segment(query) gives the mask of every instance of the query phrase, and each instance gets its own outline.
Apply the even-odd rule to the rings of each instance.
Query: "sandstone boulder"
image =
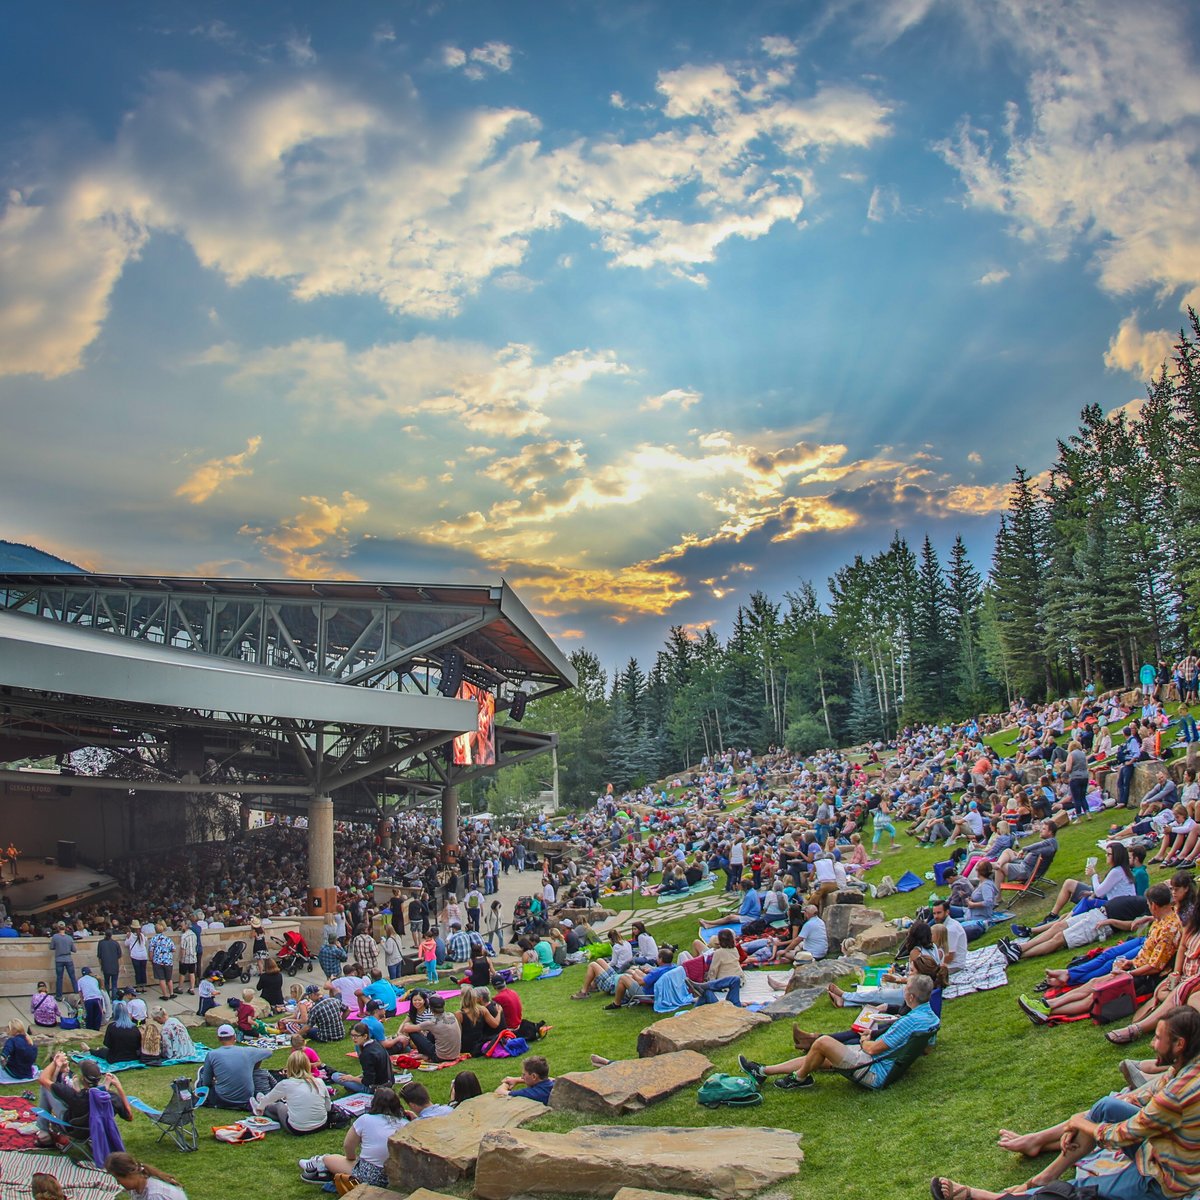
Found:
[[[205,1012],[204,1021],[205,1025],[215,1028],[223,1024],[236,1024],[236,1010],[225,1004],[221,1004]],[[252,1001],[257,1019],[266,1019],[271,1013],[270,1005],[259,997],[255,997]]]
[[[842,904],[861,905],[865,903],[863,890],[851,888],[842,888],[826,897],[826,905]]]
[[[904,933],[891,923],[882,922],[873,925],[856,935],[857,948],[862,954],[871,955],[893,952],[904,940]]]
[[[510,1129],[488,1132],[482,1141],[475,1180],[475,1195],[484,1200],[507,1200],[517,1194],[574,1193],[609,1198],[622,1186],[636,1187],[652,1178],[662,1189],[723,1200],[743,1200],[797,1173],[803,1157],[797,1132],[773,1128],[582,1126],[565,1135]]]
[[[644,1058],[685,1050],[703,1051],[727,1045],[757,1026],[768,1022],[768,1018],[721,1000],[658,1021],[644,1028],[638,1036],[637,1049],[639,1057]]]
[[[822,915],[828,932],[831,948],[835,950],[840,949],[842,942],[851,937],[856,937],[873,925],[887,919],[882,911],[865,907],[861,902],[857,904],[838,904],[827,906]]]
[[[398,1187],[438,1188],[451,1185],[471,1175],[475,1168],[481,1138],[490,1131],[521,1125],[546,1113],[546,1106],[535,1101],[487,1093],[463,1102],[449,1115],[410,1123],[389,1137],[389,1182]]]
[[[398,1193],[390,1189],[381,1188],[359,1183],[350,1192],[346,1193],[347,1200],[397,1200]],[[413,1195],[419,1195],[422,1200],[430,1200],[438,1194],[422,1191]],[[452,1200],[447,1197],[443,1200]]]
[[[816,988],[808,987],[797,989],[785,994],[781,993],[772,1001],[759,1011],[772,1020],[792,1019],[810,1008],[822,998],[827,998],[827,988],[823,987]]]
[[[712,1070],[713,1064],[703,1055],[690,1049],[643,1058],[617,1061],[593,1071],[573,1072],[556,1077],[550,1101],[550,1108],[593,1113],[619,1114],[638,1111],[686,1087],[699,1082]]]
[[[624,1187],[617,1192],[612,1200],[684,1200],[680,1193],[666,1193],[633,1187]]]
[[[794,990],[798,988],[824,988],[846,975],[854,972],[857,965],[856,961],[845,958],[834,958],[798,963],[793,967],[789,981],[792,985]]]

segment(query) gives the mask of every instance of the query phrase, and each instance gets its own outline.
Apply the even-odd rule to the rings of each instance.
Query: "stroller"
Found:
[[[314,968],[314,959],[302,934],[297,931],[289,931],[284,934],[283,938],[271,938],[282,947],[277,956],[278,966],[293,978],[303,966],[310,973]]]
[[[246,942],[239,939],[214,955],[202,973],[208,978],[218,974],[223,982],[239,976],[248,983],[250,976],[249,968],[244,973],[240,964],[246,949]]]

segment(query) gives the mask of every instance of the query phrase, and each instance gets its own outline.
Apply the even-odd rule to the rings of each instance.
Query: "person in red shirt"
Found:
[[[256,1025],[257,1015],[253,1002],[255,995],[254,989],[243,989],[242,998],[237,1008],[236,1017],[236,1026],[239,1032],[240,1039],[256,1033]]]
[[[509,988],[503,978],[499,978],[495,983],[495,989],[493,997],[494,1002],[502,1009],[503,1028],[515,1030],[521,1023],[523,1016],[523,1007],[520,997],[516,992]]]

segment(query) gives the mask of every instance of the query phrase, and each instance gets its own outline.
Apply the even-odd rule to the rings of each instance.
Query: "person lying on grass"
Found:
[[[929,1004],[934,981],[927,975],[915,975],[905,984],[904,1001],[910,1011],[887,1027],[878,1039],[862,1033],[858,1046],[849,1045],[831,1036],[818,1036],[804,1055],[778,1064],[766,1065],[739,1055],[738,1062],[743,1071],[760,1084],[769,1076],[776,1076],[775,1086],[786,1090],[814,1087],[813,1073],[821,1069],[848,1070],[865,1067],[864,1085],[874,1089],[885,1086],[895,1065],[894,1052],[900,1050],[912,1037],[937,1031],[939,1021]]]
[[[1129,1044],[1156,1028],[1158,1021],[1174,1008],[1181,1005],[1200,1006],[1200,906],[1193,906],[1181,940],[1172,971],[1159,985],[1154,994],[1134,1014],[1134,1022],[1123,1028],[1107,1031],[1105,1035],[1108,1041],[1117,1045]]]
[[[1150,909],[1152,923],[1143,945],[1134,958],[1117,958],[1109,975],[1101,975],[1049,1000],[1033,1000],[1026,996],[1018,996],[1018,1005],[1035,1024],[1045,1024],[1051,1016],[1078,1016],[1088,1012],[1092,1003],[1092,995],[1098,982],[1111,980],[1117,974],[1126,973],[1133,979],[1135,994],[1144,999],[1152,995],[1162,975],[1166,973],[1177,951],[1182,935],[1182,930],[1174,908],[1170,889],[1164,884],[1156,884],[1148,889],[1145,897]],[[1047,971],[1047,980],[1053,985],[1059,982],[1059,972]]]
[[[1200,1186],[1200,1012],[1178,1006],[1157,1023],[1154,1036],[1155,1058],[1169,1069],[1142,1088],[1098,1100],[1087,1112],[1076,1114],[1050,1128],[1023,1135],[1001,1129],[999,1145],[1008,1151],[1033,1158],[1058,1148],[1057,1157],[1019,1188],[1001,1192],[972,1188],[941,1176],[930,1181],[933,1200],[998,1200],[1002,1195],[1033,1194],[1061,1177],[1098,1146],[1119,1148],[1132,1161],[1118,1173],[1100,1175],[1087,1181],[1103,1200],[1158,1200],[1185,1195]]]

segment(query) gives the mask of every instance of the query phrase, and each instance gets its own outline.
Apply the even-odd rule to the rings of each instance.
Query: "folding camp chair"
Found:
[[[937,1034],[938,1030],[936,1026],[933,1030],[913,1035],[902,1046],[875,1056],[869,1062],[858,1067],[837,1069],[837,1073],[843,1075],[860,1086],[869,1088],[873,1086],[867,1082],[871,1069],[881,1063],[890,1061],[894,1064],[883,1086],[887,1087],[899,1080],[916,1060],[924,1055],[931,1041]]]
[[[1003,882],[1000,886],[1000,891],[1014,893],[1010,904],[1014,906],[1022,900],[1030,896],[1040,899],[1046,899],[1046,892],[1043,885],[1054,885],[1054,881],[1046,874],[1053,860],[1052,856],[1040,856],[1028,879],[1021,882]]]
[[[195,1109],[203,1104],[208,1094],[208,1088],[194,1088],[190,1080],[183,1078],[172,1080],[172,1094],[165,1108],[158,1110],[135,1097],[129,1097],[130,1106],[147,1116],[160,1130],[158,1143],[169,1137],[180,1151],[194,1151],[198,1149],[198,1133],[194,1117]]]
[[[95,1164],[89,1138],[80,1137],[78,1129],[46,1109],[35,1107],[32,1111],[38,1120],[57,1140],[57,1148],[72,1161],[80,1165],[91,1166]],[[34,1149],[45,1149],[43,1146]]]

